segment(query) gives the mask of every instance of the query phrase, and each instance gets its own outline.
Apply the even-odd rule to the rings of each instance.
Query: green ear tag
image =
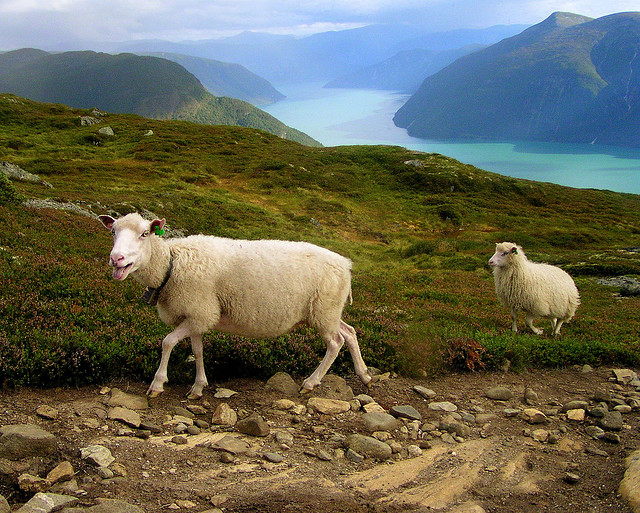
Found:
[[[154,231],[155,235],[161,236],[165,234],[165,230],[159,226],[156,225]]]

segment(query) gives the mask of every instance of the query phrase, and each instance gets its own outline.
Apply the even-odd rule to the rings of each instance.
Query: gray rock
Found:
[[[270,433],[270,428],[266,421],[260,416],[256,414],[253,414],[248,417],[237,422],[235,427],[239,432],[253,436],[264,437]]]
[[[622,429],[623,425],[623,421],[621,412],[616,411],[612,411],[606,413],[599,421],[601,427],[606,430],[613,431],[618,431]]]
[[[435,411],[440,411],[453,412],[457,411],[457,406],[453,403],[446,401],[441,402],[433,402],[428,405],[428,409]]]
[[[47,405],[40,405],[36,410],[36,414],[41,417],[48,420],[54,420],[58,418],[59,412],[57,409]]]
[[[0,458],[4,458],[12,460],[16,460],[28,457],[49,455],[56,451],[57,443],[57,438],[52,434],[35,425],[27,424],[20,424],[18,425],[8,425],[0,428]]]
[[[593,399],[596,402],[609,402],[611,399],[611,393],[606,390],[599,389],[594,392]]]
[[[111,392],[111,396],[108,402],[108,406],[113,407],[119,406],[134,410],[146,410],[149,406],[147,398],[142,396],[134,395],[126,393],[114,387]]]
[[[588,402],[583,400],[573,400],[564,404],[561,409],[562,412],[566,412],[570,410],[581,409],[586,410],[589,406]]]
[[[283,394],[287,396],[298,396],[299,387],[289,374],[282,372],[278,372],[267,381],[265,387],[268,390],[272,390]]]
[[[390,411],[391,415],[400,418],[404,418],[412,420],[422,420],[422,416],[416,409],[409,405],[398,405],[392,407]]]
[[[384,431],[392,431],[398,427],[398,420],[393,416],[389,414],[380,412],[370,412],[363,414],[362,417],[365,427],[369,432]]]
[[[513,393],[507,388],[502,386],[493,387],[486,391],[486,396],[493,400],[505,401],[509,400],[513,397]]]
[[[538,395],[535,391],[530,388],[526,387],[524,394],[524,401],[529,405],[534,405],[538,403]]]
[[[270,462],[275,463],[281,463],[284,459],[282,455],[278,453],[271,452],[267,452],[263,454],[264,459]]]
[[[80,449],[80,457],[94,465],[100,467],[107,467],[116,460],[112,455],[109,449],[101,445],[92,445]]]
[[[353,391],[343,378],[333,374],[327,374],[322,380],[321,384],[313,389],[311,393],[314,396],[350,402],[354,397]]]
[[[623,384],[627,384],[634,380],[638,378],[637,374],[633,371],[629,369],[613,369],[614,376],[617,382]]]
[[[590,425],[592,426],[587,426],[585,429],[585,433],[592,438],[596,439],[600,439],[604,436],[605,432],[602,428],[601,428],[597,426]]]
[[[426,399],[432,399],[438,394],[432,390],[428,388],[418,385],[417,385],[413,387],[414,391]]]
[[[53,189],[53,185],[42,179],[37,175],[28,172],[24,170],[17,165],[13,163],[5,161],[0,161],[0,174],[4,174],[9,178],[25,182],[39,183],[49,188]]]
[[[357,434],[353,434],[347,437],[347,445],[350,450],[360,454],[374,459],[385,460],[391,457],[392,453],[391,446],[372,437]]]
[[[459,436],[464,438],[468,437],[471,433],[471,428],[468,426],[460,422],[452,421],[442,420],[439,425],[439,429],[450,433],[454,433]]]
[[[108,413],[108,418],[114,420],[122,422],[132,427],[137,428],[141,425],[141,418],[139,414],[135,411],[124,407],[117,406],[110,409]]]
[[[180,406],[176,406],[170,409],[172,410],[173,414],[173,415],[177,415],[191,419],[195,419],[195,414],[193,413],[189,410]]]
[[[366,405],[375,402],[375,400],[370,396],[366,394],[360,394],[355,397],[358,401],[359,401],[361,405]]]
[[[66,507],[71,507],[78,503],[78,498],[50,493],[36,493],[27,503],[18,510],[18,513],[49,513],[61,510]]]
[[[353,462],[358,463],[364,460],[364,456],[361,455],[350,448],[345,452],[345,457],[349,460]]]
[[[109,136],[114,136],[115,134],[113,130],[110,126],[106,126],[99,129],[98,132],[99,134]]]
[[[246,442],[234,436],[229,436],[224,437],[211,445],[210,447],[215,450],[219,450],[236,455],[246,453],[250,449],[250,445]]]
[[[219,425],[234,426],[237,422],[237,415],[235,411],[226,403],[219,404],[214,412],[211,420],[212,424]]]

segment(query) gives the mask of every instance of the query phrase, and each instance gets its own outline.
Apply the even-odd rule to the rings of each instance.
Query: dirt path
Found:
[[[0,459],[0,492],[15,509],[33,495],[19,490],[16,477],[24,472],[43,476],[60,461],[72,462],[79,491],[65,491],[79,496],[81,506],[89,507],[101,498],[117,498],[139,506],[148,513],[174,510],[200,512],[218,509],[227,512],[301,512],[305,513],[431,511],[464,513],[501,512],[632,512],[630,505],[617,491],[625,470],[625,458],[640,446],[640,418],[634,402],[635,387],[611,381],[611,368],[585,373],[578,369],[512,374],[453,374],[425,381],[386,379],[368,390],[355,380],[347,380],[355,395],[366,393],[387,411],[397,405],[411,405],[423,416],[419,422],[403,421],[398,429],[375,435],[394,447],[394,454],[386,461],[354,461],[345,441],[353,432],[368,435],[361,410],[332,414],[304,411],[309,396],[288,397],[297,408],[274,407],[274,402],[286,397],[257,380],[237,380],[217,385],[238,392],[229,399],[214,398],[216,387],[208,388],[193,417],[204,427],[199,434],[183,434],[179,444],[174,438],[175,408],[196,404],[183,399],[188,387],[172,386],[140,414],[144,422],[162,427],[162,432],[146,438],[120,421],[107,419],[109,394],[97,387],[43,390],[0,390],[0,425],[36,424],[58,437],[58,452],[51,456],[11,462]],[[571,420],[562,407],[572,400],[589,401],[588,411],[598,405],[595,395],[608,394],[607,410],[619,403],[633,404],[633,410],[624,414],[621,430],[606,430],[608,440],[592,438],[589,426],[598,427],[601,420],[587,414],[584,420]],[[242,419],[254,412],[266,419],[270,431],[267,436],[247,436],[232,428],[205,428],[217,406],[224,402]],[[96,468],[79,458],[79,449],[94,444],[106,446],[115,458],[113,478],[100,478]],[[243,451],[235,454],[215,449],[217,442],[228,435],[245,442]],[[543,424],[530,424],[521,418],[524,408],[536,408],[548,417]],[[488,389],[499,385],[514,393],[507,401],[490,400],[486,395]],[[144,396],[145,387],[142,383],[113,383],[128,394]],[[430,409],[429,403],[448,401],[458,407],[453,415]],[[35,412],[43,404],[59,412],[55,419],[46,419]],[[428,401],[414,391],[415,384],[427,387],[438,394]],[[528,405],[523,400],[526,388],[538,394]],[[462,438],[446,426],[465,425]]]

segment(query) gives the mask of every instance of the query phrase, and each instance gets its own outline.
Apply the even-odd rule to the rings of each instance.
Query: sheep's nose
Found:
[[[118,262],[124,259],[125,258],[124,255],[117,253],[116,254],[112,254],[110,258],[110,264],[114,266],[117,266]]]

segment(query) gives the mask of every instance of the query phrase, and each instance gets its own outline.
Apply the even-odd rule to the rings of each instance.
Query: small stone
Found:
[[[237,394],[237,392],[229,389],[223,388],[217,388],[214,397],[218,399],[227,399]]]
[[[497,386],[487,390],[486,395],[489,398],[493,400],[506,401],[510,400],[513,396],[513,394],[507,387]]]
[[[162,428],[159,426],[155,424],[146,421],[142,421],[140,425],[140,429],[145,430],[147,430],[154,434],[158,434],[162,432]]]
[[[353,434],[347,437],[347,445],[349,449],[358,453],[375,459],[384,460],[390,458],[392,454],[390,446],[383,442],[379,441],[372,437],[357,434]]]
[[[171,442],[172,442],[177,445],[184,445],[188,443],[188,441],[186,437],[182,435],[177,435],[171,438]]]
[[[52,493],[36,493],[27,503],[18,510],[21,513],[35,513],[59,511],[67,507],[71,507],[78,503],[78,498]]]
[[[356,452],[350,448],[346,451],[345,455],[346,459],[356,463],[362,462],[364,460],[364,456],[361,455]]]
[[[540,424],[546,422],[547,418],[545,414],[538,410],[533,408],[527,408],[522,411],[522,417],[524,421],[530,424]]]
[[[530,388],[526,387],[524,394],[524,398],[525,402],[529,405],[533,405],[537,404],[538,400],[538,395],[535,391]]]
[[[223,452],[220,456],[220,461],[223,463],[233,463],[235,460],[235,456],[232,454],[227,452]]]
[[[561,410],[562,412],[566,412],[570,410],[578,409],[582,409],[584,410],[588,409],[589,405],[590,404],[586,401],[580,400],[572,400],[562,406]]]
[[[386,413],[385,409],[382,406],[375,402],[371,402],[363,405],[362,408],[366,413],[372,413],[377,412],[382,413]]]
[[[59,412],[58,410],[50,406],[46,405],[40,405],[36,410],[36,414],[41,417],[48,420],[54,420],[58,418]]]
[[[237,421],[237,415],[235,411],[226,403],[222,403],[217,406],[212,417],[211,422],[215,425],[234,426]]]
[[[108,418],[114,420],[122,422],[130,426],[135,428],[139,427],[141,423],[141,419],[139,414],[135,411],[124,407],[117,406],[108,411]]]
[[[333,458],[331,454],[325,450],[323,449],[319,449],[316,453],[316,457],[321,460],[324,461],[331,461]]]
[[[12,460],[18,460],[29,457],[49,455],[56,451],[57,445],[57,438],[52,434],[35,425],[27,424],[19,424],[17,425],[7,425],[0,427],[0,458],[6,458]]]
[[[96,471],[99,477],[103,479],[112,479],[114,476],[114,472],[107,467],[98,467]]]
[[[59,464],[53,469],[48,473],[46,479],[52,484],[64,481],[70,480],[74,475],[74,470],[72,465],[69,461],[64,461]]]
[[[458,409],[456,405],[452,403],[447,401],[441,402],[435,402],[429,403],[428,408],[433,411],[439,411],[454,412]]]
[[[278,372],[267,381],[265,387],[267,390],[271,390],[282,393],[284,395],[293,397],[298,395],[299,387],[289,374],[282,372]]]
[[[81,449],[80,450],[80,457],[85,460],[96,466],[108,467],[116,459],[111,454],[109,449],[101,445],[92,445]]]
[[[591,425],[593,426],[587,426],[585,429],[585,433],[592,438],[596,439],[600,439],[604,436],[605,432],[601,427],[595,426]]]
[[[307,402],[307,407],[323,414],[335,415],[349,411],[352,408],[349,402],[341,400],[318,397],[313,397]]]
[[[186,406],[186,409],[195,415],[204,415],[207,413],[207,409],[200,405],[198,405],[190,404]]]
[[[437,394],[432,390],[428,388],[418,385],[417,385],[413,387],[413,390],[424,398],[429,400],[434,398]]]
[[[50,482],[40,477],[26,473],[22,474],[18,477],[18,485],[21,490],[28,493],[33,493],[44,492],[48,491],[51,486]]]
[[[621,430],[623,426],[623,421],[621,412],[616,411],[612,411],[606,413],[599,421],[601,427],[606,430],[617,431]]]
[[[365,427],[369,432],[384,431],[391,431],[397,428],[399,424],[397,419],[391,415],[381,412],[370,412],[363,414],[362,417]]]
[[[574,484],[579,482],[581,478],[578,474],[567,472],[564,476],[564,481],[570,484]]]
[[[362,406],[375,402],[375,400],[370,396],[366,394],[360,394],[355,397],[355,399],[357,399],[360,403]]]
[[[518,416],[521,412],[521,410],[520,409],[512,408],[507,408],[503,410],[503,412],[506,417],[514,417]]]
[[[290,410],[295,407],[296,403],[289,399],[279,399],[273,403],[273,407],[274,409],[283,410]]]
[[[176,406],[169,410],[173,413],[174,417],[178,416],[187,418],[191,420],[195,419],[195,414],[186,408],[180,406]]]
[[[188,434],[193,435],[197,435],[201,433],[201,429],[198,427],[194,425],[192,426],[188,426],[186,431],[187,431]]]
[[[613,408],[614,410],[619,412],[622,414],[626,414],[631,412],[632,410],[631,406],[624,404],[626,405],[617,405]]]
[[[572,409],[567,411],[567,419],[570,420],[580,422],[584,421],[586,413],[584,409]]]
[[[237,422],[235,427],[239,432],[253,436],[264,437],[270,433],[270,428],[266,421],[261,416],[254,414]]]
[[[407,449],[409,457],[413,458],[421,456],[423,452],[421,448],[417,445],[411,445],[407,446]]]
[[[271,452],[267,452],[263,454],[264,459],[265,459],[270,462],[275,463],[281,463],[284,459],[282,455],[277,453]]]
[[[638,378],[637,374],[633,371],[629,369],[614,369],[613,371],[615,378],[617,382],[623,384],[627,384],[634,380]]]
[[[243,454],[248,452],[251,446],[246,442],[234,436],[228,435],[217,441],[210,446],[212,449],[227,452],[235,455],[238,454]]]
[[[532,438],[535,440],[543,443],[547,441],[549,437],[549,433],[547,430],[543,429],[535,429],[531,434]]]
[[[409,405],[398,405],[392,407],[390,411],[391,415],[401,418],[405,418],[411,420],[421,420],[422,416],[416,409]]]
[[[116,388],[111,390],[112,394],[108,402],[108,406],[113,407],[119,406],[125,408],[133,410],[146,410],[149,406],[147,398],[143,396],[134,395],[126,393]]]

